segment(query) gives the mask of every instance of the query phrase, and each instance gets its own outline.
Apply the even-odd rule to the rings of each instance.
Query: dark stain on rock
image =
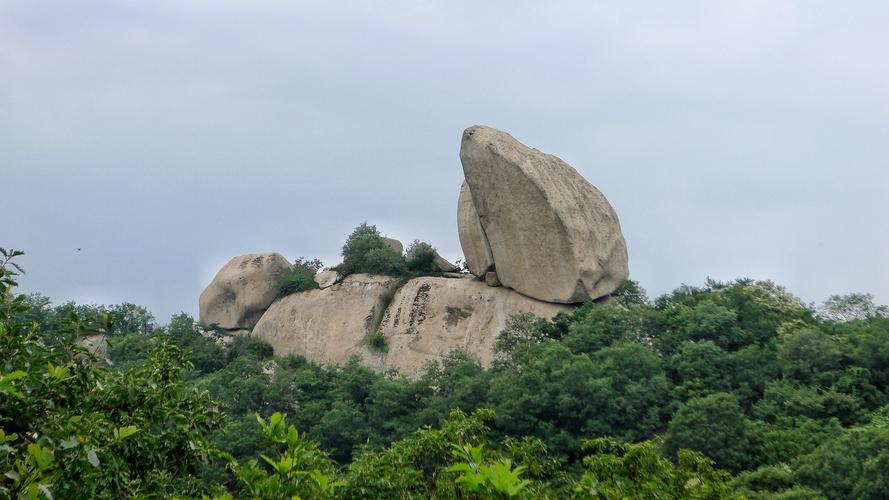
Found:
[[[425,320],[426,316],[429,292],[432,287],[428,284],[424,284],[419,287],[415,296],[412,302],[409,320],[408,333],[414,334],[418,333],[418,328]]]
[[[472,312],[472,308],[470,307],[466,310],[456,307],[446,306],[446,311],[445,322],[446,326],[450,327],[454,327],[458,324],[460,320],[468,318]]]

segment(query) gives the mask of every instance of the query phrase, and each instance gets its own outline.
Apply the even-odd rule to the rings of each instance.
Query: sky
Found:
[[[684,285],[744,277],[775,280],[805,301],[819,303],[834,293],[871,292],[880,304],[889,299],[889,3],[768,0],[595,2],[465,1],[320,2],[223,0],[67,1],[3,0],[0,4],[0,247],[24,249],[22,291],[46,294],[55,302],[136,303],[148,307],[163,322],[180,310],[196,316],[198,295],[231,256],[276,250],[291,260],[302,255],[335,265],[347,234],[364,220],[404,242],[427,240],[451,261],[462,257],[456,230],[456,205],[462,174],[458,151],[463,128],[479,123],[507,131],[523,143],[566,160],[606,195],[618,214],[629,251],[631,275],[654,297]]]

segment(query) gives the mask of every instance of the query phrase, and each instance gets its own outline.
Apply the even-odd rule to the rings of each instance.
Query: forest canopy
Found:
[[[505,497],[580,498],[889,498],[889,317],[868,295],[835,296],[820,308],[805,304],[773,282],[746,280],[684,287],[652,300],[631,281],[607,304],[590,303],[549,320],[525,314],[512,317],[498,339],[498,360],[486,369],[474,358],[457,350],[413,380],[393,372],[377,373],[353,361],[340,366],[314,364],[298,356],[275,357],[269,345],[249,337],[221,338],[184,313],[159,326],[147,310],[136,306],[53,305],[45,296],[17,294],[16,252],[3,250],[0,271],[0,464],[3,468],[0,496],[61,498],[140,496],[302,498],[501,498]],[[82,346],[97,334],[106,336],[108,351],[94,353]]]

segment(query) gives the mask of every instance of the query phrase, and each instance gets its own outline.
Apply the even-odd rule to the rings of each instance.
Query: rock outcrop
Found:
[[[464,253],[464,258],[469,271],[477,277],[484,277],[486,273],[494,268],[494,262],[490,246],[481,224],[468,186],[464,180],[461,186],[458,202],[457,221],[459,240]]]
[[[461,272],[436,252],[432,259],[441,277],[417,277],[404,282],[402,278],[359,274],[343,277],[332,267],[314,275],[319,288],[299,292],[277,299],[280,278],[291,265],[278,253],[250,254],[234,258],[224,266],[200,297],[200,320],[207,325],[216,324],[231,334],[252,335],[271,344],[277,355],[297,354],[317,363],[342,363],[357,355],[366,366],[381,369],[395,368],[410,376],[419,375],[428,362],[439,360],[457,348],[476,356],[487,366],[494,358],[493,346],[510,316],[527,311],[548,318],[588,300],[606,300],[628,277],[627,251],[616,213],[602,194],[567,163],[522,144],[504,132],[477,125],[464,131],[460,153],[465,179],[460,191],[457,213],[459,238],[470,274]],[[404,257],[407,262],[430,258],[433,247],[417,242]],[[382,237],[387,246],[402,256],[403,246],[398,240]]]
[[[271,305],[253,329],[252,335],[272,345],[276,355],[299,354],[312,361],[332,363],[344,363],[353,355],[361,356],[365,363],[371,364],[382,355],[369,347],[368,338],[374,331],[384,311],[384,298],[398,278],[361,274],[355,274],[346,277],[340,282],[328,288],[305,291],[289,295],[278,300]]]
[[[572,310],[571,306],[541,302],[505,288],[490,288],[483,282],[467,278],[420,277],[410,280],[396,291],[387,308],[386,296],[392,294],[397,278],[361,274],[355,274],[328,288],[305,291],[286,296],[273,303],[254,328],[251,335],[272,344],[276,355],[297,354],[315,362],[343,363],[353,356],[358,356],[363,364],[376,369],[396,368],[402,373],[411,376],[419,375],[428,362],[438,360],[454,349],[461,349],[475,355],[486,365],[494,359],[493,344],[511,314],[530,312],[549,318],[560,312]],[[383,336],[388,352],[372,347],[368,337],[377,332]]]
[[[255,253],[234,257],[222,268],[201,295],[199,301],[199,315],[201,323],[208,325],[215,324],[226,330],[251,329],[278,295],[280,279],[289,269],[291,265],[284,257],[277,253]]]
[[[561,303],[582,302],[612,294],[628,277],[628,262],[626,246],[616,214],[604,196],[572,167],[560,159],[523,145],[507,133],[483,126],[467,128],[463,135],[460,154],[466,181],[484,235],[487,239],[499,281],[505,286],[539,300]],[[471,244],[464,247],[466,255],[478,253],[478,236],[466,236]],[[477,271],[483,266],[484,260],[474,257]]]
[[[381,368],[393,367],[408,375],[418,375],[427,362],[438,360],[454,349],[461,349],[478,357],[485,366],[494,359],[493,346],[499,333],[504,327],[509,316],[522,312],[531,312],[544,317],[551,317],[560,312],[572,310],[571,306],[541,302],[522,295],[510,289],[489,287],[483,282],[466,278],[462,279],[423,277],[410,280],[397,291],[381,322],[378,330],[383,335],[389,352],[368,364]]]

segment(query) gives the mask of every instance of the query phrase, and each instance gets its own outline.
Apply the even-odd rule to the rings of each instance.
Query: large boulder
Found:
[[[253,329],[252,335],[271,344],[277,355],[299,354],[312,361],[331,363],[344,363],[353,355],[361,356],[365,363],[371,364],[383,355],[369,346],[368,337],[374,332],[385,307],[385,298],[398,278],[363,274],[354,274],[346,277],[340,282],[325,289],[316,289],[295,293],[284,297],[272,304]]]
[[[603,195],[573,168],[560,159],[523,145],[507,133],[485,126],[474,126],[464,130],[460,154],[466,181],[485,236],[489,244],[497,274],[502,284],[531,297],[550,302],[569,303],[582,302],[612,294],[628,277],[628,260],[626,246],[616,213]]]
[[[478,216],[469,188],[464,180],[461,186],[458,203],[457,220],[459,241],[463,250],[466,264],[470,272],[478,277],[484,277],[487,272],[493,269],[494,263],[492,252]]]
[[[219,271],[211,283],[202,293],[199,300],[199,315],[201,323],[208,325],[215,324],[226,330],[249,329],[253,327],[278,294],[280,278],[290,269],[291,265],[284,257],[277,253],[255,253],[234,257]]]
[[[417,376],[429,361],[436,361],[455,349],[460,349],[478,357],[484,366],[489,365],[494,358],[493,346],[498,335],[511,315],[527,311],[548,318],[560,312],[573,310],[571,306],[541,302],[505,288],[492,288],[478,280],[431,277],[421,277],[410,280],[396,292],[379,326],[379,333],[383,335],[389,352],[380,359],[382,368],[393,367],[410,376]]]

